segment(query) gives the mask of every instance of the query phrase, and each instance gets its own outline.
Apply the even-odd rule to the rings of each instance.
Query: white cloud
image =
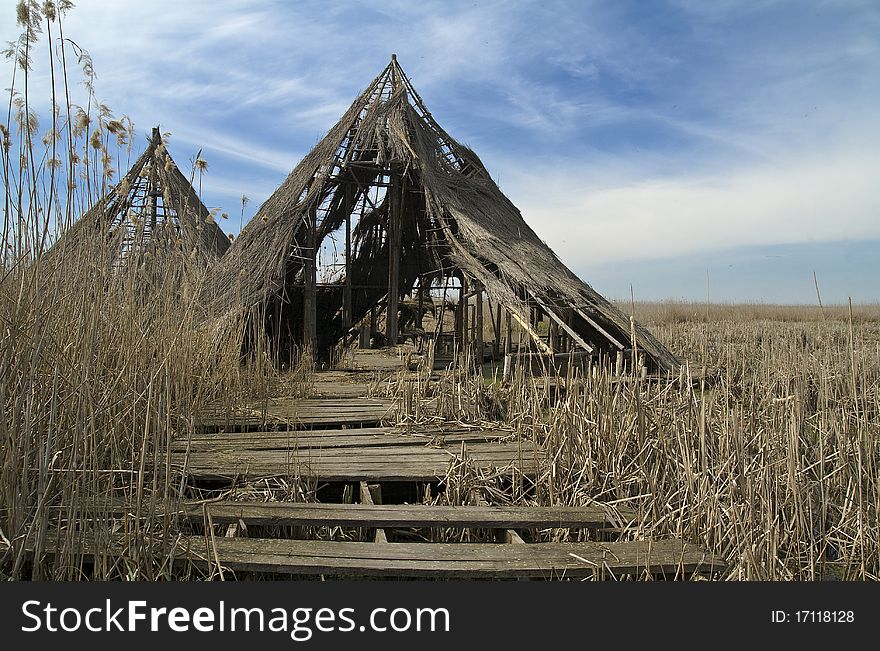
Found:
[[[560,160],[553,170],[530,176],[520,175],[505,184],[506,190],[535,230],[570,265],[624,262],[630,260],[676,257],[739,246],[838,240],[848,238],[880,239],[880,195],[876,191],[876,180],[880,175],[880,154],[876,150],[826,152],[806,160],[791,159],[787,164],[729,170],[722,174],[703,178],[651,178],[601,186],[584,187],[575,170],[559,175],[567,166]]]
[[[98,77],[98,96],[119,113],[129,114],[142,131],[159,122],[174,134],[170,147],[178,159],[202,147],[211,167],[202,184],[210,203],[249,194],[258,205],[395,52],[434,114],[453,136],[472,144],[535,229],[571,264],[679,255],[737,245],[880,236],[876,183],[880,145],[878,53],[880,49],[880,12],[870,3],[816,6],[832,18],[807,25],[809,14],[794,4],[684,1],[661,17],[637,4],[571,2],[418,4],[401,0],[376,4],[277,3],[240,0],[157,0],[153,2],[80,0],[66,22],[65,34],[92,52]],[[9,40],[17,34],[11,20],[0,25],[0,39]],[[45,94],[45,66],[34,79],[34,90]],[[670,35],[667,23],[682,29]]]

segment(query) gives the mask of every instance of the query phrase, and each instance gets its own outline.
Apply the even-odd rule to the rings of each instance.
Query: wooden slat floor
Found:
[[[360,482],[362,504],[331,504],[214,502],[183,505],[182,515],[201,523],[207,513],[215,525],[228,526],[227,536],[215,538],[207,550],[205,536],[182,537],[177,553],[207,567],[218,561],[228,570],[295,575],[422,577],[433,578],[611,578],[619,575],[650,573],[677,577],[718,570],[723,564],[697,546],[677,540],[574,543],[525,543],[515,530],[558,528],[594,528],[609,532],[624,530],[636,520],[635,512],[598,505],[586,507],[527,507],[387,505],[373,503],[368,482],[432,481],[444,478],[450,467],[466,458],[487,473],[536,475],[545,454],[533,441],[518,439],[514,432],[448,423],[414,428],[390,427],[397,419],[396,406],[392,400],[370,397],[371,382],[404,371],[407,359],[382,351],[359,351],[343,368],[316,374],[314,399],[274,398],[261,405],[243,405],[231,410],[217,409],[202,414],[202,432],[172,444],[172,464],[192,479],[253,479],[275,476],[297,476],[324,481]],[[323,526],[374,529],[374,543],[235,537],[239,522],[255,526]],[[386,528],[488,528],[502,534],[506,543],[433,543],[387,542]],[[121,515],[125,507],[109,505],[106,513]]]
[[[191,477],[205,479],[236,477],[298,476],[329,481],[433,481],[445,476],[451,462],[461,459],[462,451],[479,467],[500,472],[534,474],[541,454],[531,441],[499,441],[511,438],[511,432],[470,430],[428,431],[424,434],[405,433],[389,428],[357,428],[292,431],[237,432],[207,433],[173,443],[172,463]]]
[[[344,426],[348,427],[373,426],[394,419],[394,402],[386,399],[359,397],[328,397],[315,399],[287,398],[271,398],[263,405],[244,406],[227,409],[218,406],[204,411],[200,414],[200,425],[203,430],[211,432],[233,431],[274,427],[297,429],[316,427]]]

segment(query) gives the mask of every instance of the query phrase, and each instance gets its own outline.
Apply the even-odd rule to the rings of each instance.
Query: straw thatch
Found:
[[[49,263],[63,255],[77,255],[88,249],[90,255],[98,249],[103,259],[94,261],[97,266],[118,272],[136,265],[142,266],[151,259],[164,266],[177,259],[204,266],[211,264],[229,248],[231,242],[215,222],[212,215],[200,200],[189,179],[184,176],[167,152],[158,128],[154,128],[146,148],[119,183],[96,203],[60,237],[44,256],[44,262]]]
[[[390,64],[366,88],[337,123],[261,207],[216,268],[203,295],[210,314],[219,315],[237,311],[263,321],[275,339],[309,340],[309,317],[318,323],[313,339],[319,353],[335,343],[376,304],[395,306],[397,297],[453,275],[484,289],[493,305],[500,305],[526,328],[533,310],[550,316],[566,336],[594,354],[632,350],[631,332],[635,332],[638,347],[654,370],[676,370],[680,362],[650,334],[574,275],[526,223],[518,210],[500,190],[474,152],[453,140],[435,121],[393,56]],[[311,297],[316,255],[334,233],[352,222],[350,254],[346,260],[347,277],[321,284]],[[535,342],[544,353],[548,346]],[[387,293],[397,283],[397,292]]]

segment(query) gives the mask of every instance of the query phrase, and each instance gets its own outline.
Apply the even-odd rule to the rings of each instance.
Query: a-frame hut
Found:
[[[158,261],[156,268],[162,269],[175,255],[203,266],[210,265],[230,248],[230,241],[215,222],[190,182],[173,161],[156,126],[152,131],[146,148],[122,179],[61,236],[45,255],[47,262],[62,256],[74,256],[87,250],[89,256],[98,249],[103,259],[92,261],[115,273],[128,269],[135,265],[142,266],[150,260]]]
[[[463,297],[479,296],[471,322],[482,321],[483,291],[494,308],[493,323],[499,325],[502,310],[530,335],[536,351],[547,354],[563,349],[616,356],[633,350],[632,334],[651,372],[677,371],[679,362],[658,340],[572,273],[526,223],[516,206],[502,193],[474,152],[454,140],[433,118],[393,55],[390,63],[368,86],[335,125],[261,207],[216,268],[203,296],[210,312],[218,316],[240,310],[265,326],[267,334],[284,348],[286,342],[311,346],[321,356],[378,306],[385,311],[386,340],[397,342],[400,299],[408,295],[422,296],[454,277]],[[533,325],[540,314],[549,320],[551,337],[541,338]],[[340,252],[334,263],[326,264],[327,253]],[[463,340],[468,326],[458,326]],[[467,323],[468,309],[460,321]]]

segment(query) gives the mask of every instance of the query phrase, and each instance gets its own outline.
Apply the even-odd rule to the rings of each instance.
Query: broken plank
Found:
[[[671,576],[687,576],[694,573],[721,570],[724,564],[701,548],[678,540],[646,541],[607,543],[542,543],[515,545],[480,543],[398,543],[385,544],[263,539],[223,539],[216,540],[216,552],[221,564],[229,570],[269,572],[294,575],[305,574],[384,576],[411,576],[455,578],[610,578],[623,575],[660,574]],[[204,541],[200,536],[182,540],[182,547],[203,555]],[[203,564],[204,560],[192,559]]]
[[[538,528],[601,528],[609,525],[624,526],[635,519],[635,512],[600,506],[581,507],[453,506],[394,505],[295,503],[268,502],[264,503],[223,501],[211,503],[208,507],[215,522],[222,523],[243,521],[246,525],[331,526],[406,528],[439,527],[448,528]],[[201,517],[199,505],[184,505],[180,511],[188,517]]]

